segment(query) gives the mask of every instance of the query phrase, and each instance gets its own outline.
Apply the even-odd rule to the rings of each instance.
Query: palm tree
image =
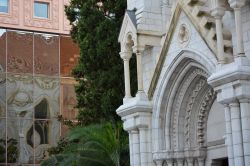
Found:
[[[122,129],[121,125],[112,126],[109,122],[108,124],[94,125],[83,127],[77,127],[71,130],[69,134],[66,139],[68,143],[64,148],[62,153],[53,155],[48,159],[42,162],[41,166],[53,166],[57,165],[62,166],[71,166],[69,165],[76,166],[125,166],[129,165],[128,141]]]

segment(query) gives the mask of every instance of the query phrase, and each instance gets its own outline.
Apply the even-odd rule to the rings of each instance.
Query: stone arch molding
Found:
[[[211,86],[208,86],[207,79],[214,71],[216,65],[203,55],[188,51],[183,51],[176,56],[176,57],[173,61],[162,74],[158,83],[154,96],[154,104],[153,112],[152,129],[154,160],[161,159],[167,160],[171,159],[176,160],[178,159],[187,160],[191,158],[195,160],[205,159],[206,153],[206,127],[209,111],[216,97],[216,95]]]

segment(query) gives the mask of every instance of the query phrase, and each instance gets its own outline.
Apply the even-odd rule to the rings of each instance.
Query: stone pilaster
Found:
[[[240,99],[241,116],[241,120],[242,132],[243,140],[244,154],[245,166],[249,165],[250,163],[250,104],[249,99],[242,99],[241,101]]]
[[[233,146],[232,133],[231,118],[230,107],[227,105],[226,104],[224,109],[225,111],[225,115],[226,131],[226,142],[225,140],[227,147],[228,157],[228,161],[230,166],[234,166],[234,155]]]
[[[250,165],[249,158],[248,150],[249,136],[249,115],[249,111],[250,89],[250,64],[249,60],[245,57],[237,57],[233,63],[221,66],[217,69],[216,73],[212,74],[208,80],[209,84],[211,84],[214,88],[217,93],[217,101],[222,104],[226,105],[225,111],[226,125],[226,141],[228,152],[229,162],[229,166],[246,166]]]
[[[131,131],[132,135],[132,140],[130,140],[132,143],[133,157],[132,155],[133,159],[133,165],[136,166],[141,166],[140,153],[140,144],[139,131],[137,130],[133,130]]]
[[[234,157],[234,161],[235,165],[243,166],[244,164],[244,160],[243,145],[242,134],[241,119],[239,103],[236,102],[234,103],[229,104],[230,109],[231,113],[231,119],[232,135],[233,141]]]

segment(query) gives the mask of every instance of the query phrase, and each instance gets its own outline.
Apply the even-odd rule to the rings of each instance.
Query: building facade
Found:
[[[117,110],[117,114],[122,117],[124,129],[129,133],[130,161],[130,166],[243,166],[250,166],[250,160],[250,0],[127,0],[127,8],[120,32],[119,41],[121,45],[120,55],[124,62],[125,92],[123,103]],[[130,87],[135,85],[130,85],[130,71],[129,60],[134,53],[137,59],[137,82],[138,91],[136,96],[131,96]]]
[[[67,119],[74,120],[78,111],[75,109],[76,99],[74,89],[76,82],[72,76],[71,71],[76,64],[79,56],[79,50],[76,44],[70,39],[70,25],[64,13],[64,6],[68,4],[69,0],[0,0],[0,130],[0,165],[33,165],[41,162],[48,155],[46,151],[49,147],[56,145],[58,140],[65,135],[67,127],[60,124],[57,119],[58,114]]]

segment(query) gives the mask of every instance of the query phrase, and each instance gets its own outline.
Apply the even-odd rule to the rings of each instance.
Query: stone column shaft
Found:
[[[243,138],[244,154],[245,166],[246,166],[250,165],[250,104],[248,100],[242,100],[244,101],[240,101],[241,115],[242,131]]]
[[[129,60],[124,60],[124,72],[125,86],[125,98],[129,98],[131,97],[131,93],[130,80],[130,73]]]
[[[223,36],[222,29],[222,21],[221,17],[217,17],[215,18],[216,20],[216,28],[217,44],[217,50],[218,60],[220,64],[221,64],[225,63],[224,48]]]
[[[132,55],[132,52],[128,52],[130,51],[126,52],[121,52],[120,55],[124,62],[124,73],[125,89],[125,98],[130,98],[131,96],[130,80],[130,71],[129,62]]]
[[[230,104],[231,118],[232,136],[233,140],[234,160],[235,166],[245,166],[244,161],[243,144],[242,139],[242,135],[241,118],[240,107],[239,103],[232,103]]]
[[[142,59],[142,51],[138,51],[136,54],[137,60],[137,76],[138,88],[138,92],[142,92],[144,91],[143,84],[143,74]]]
[[[228,105],[226,105],[224,111],[225,109],[225,115],[226,131],[226,138],[227,152],[228,156],[229,166],[234,166],[233,150],[233,145],[232,134],[231,119],[230,109]]]
[[[211,4],[211,14],[215,19],[216,26],[216,30],[217,48],[218,63],[221,64],[227,63],[226,62],[226,61],[224,53],[224,45],[223,36],[222,21],[222,17],[223,17],[225,13],[225,9],[221,3],[217,0],[210,0]]]
[[[236,32],[237,48],[237,55],[240,56],[245,56],[244,51],[243,37],[242,28],[241,12],[241,8],[234,8],[235,16],[235,20]]]
[[[133,163],[133,141],[132,143],[133,139],[133,135],[131,131],[129,131],[129,144],[130,158],[130,166],[134,166]]]

